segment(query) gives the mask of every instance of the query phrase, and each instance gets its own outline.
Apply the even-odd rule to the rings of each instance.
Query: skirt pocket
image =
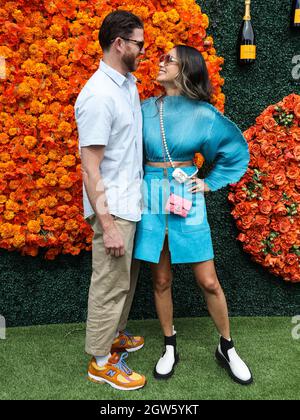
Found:
[[[193,232],[208,229],[209,227],[207,219],[207,212],[206,207],[205,198],[203,193],[197,193],[192,195],[193,205],[186,219],[181,217],[181,229],[183,233]]]

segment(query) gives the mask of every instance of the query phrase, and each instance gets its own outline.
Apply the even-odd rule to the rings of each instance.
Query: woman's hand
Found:
[[[193,177],[188,183],[187,181],[187,185],[196,184],[187,191],[194,193],[201,192],[209,192],[210,190],[208,186],[204,181],[205,180],[195,177]]]

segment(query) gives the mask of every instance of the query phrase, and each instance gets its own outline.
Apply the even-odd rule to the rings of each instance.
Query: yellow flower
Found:
[[[32,92],[32,91],[29,85],[23,82],[24,83],[20,83],[17,90],[18,95],[23,98],[29,98],[31,96]]]
[[[10,140],[8,135],[5,133],[0,133],[0,144],[5,144],[9,143]]]
[[[8,47],[4,46],[0,46],[0,56],[1,56],[7,59],[13,57],[13,53],[14,54],[12,50]]]
[[[67,155],[63,157],[61,163],[64,167],[71,167],[75,165],[76,164],[76,160],[75,156],[71,155]]]
[[[12,14],[13,18],[19,23],[24,21],[24,16],[21,10],[14,10],[14,12]]]
[[[66,136],[70,135],[72,132],[73,131],[72,128],[71,124],[67,122],[63,122],[59,124],[58,128],[58,132],[63,135]]]
[[[14,201],[10,199],[6,201],[6,210],[11,211],[17,213],[19,211],[20,207],[18,204],[19,203],[14,202]]]
[[[45,175],[45,182],[50,186],[55,186],[57,184],[58,180],[55,174],[50,174],[52,173]]]
[[[36,234],[40,232],[41,228],[40,222],[35,220],[32,220],[27,223],[27,227],[30,233],[36,233]]]
[[[3,223],[5,224],[0,224],[0,234],[3,239],[7,239],[13,237],[15,233],[15,229],[16,230],[15,226],[9,223]]]
[[[10,159],[11,158],[9,153],[5,152],[1,153],[0,154],[0,161],[5,162],[9,161]]]
[[[72,70],[70,66],[64,65],[66,66],[62,66],[60,70],[60,74],[65,78],[67,78],[71,76],[72,72]]]
[[[9,188],[12,190],[17,190],[17,187],[18,189],[20,183],[19,182],[18,180],[11,180],[9,183]]]
[[[67,175],[62,176],[59,180],[59,184],[61,188],[68,188],[72,187],[73,183],[69,176]]]
[[[10,136],[14,136],[18,133],[18,129],[16,128],[10,128],[8,132]]]
[[[78,230],[78,223],[74,220],[70,219],[72,220],[68,220],[65,225],[65,229],[68,231],[76,231],[77,228]]]
[[[26,242],[25,239],[25,235],[22,234],[18,234],[14,236],[13,242],[13,246],[18,249],[25,246]]]
[[[38,156],[37,159],[39,163],[43,165],[47,163],[48,161],[48,156],[47,156],[43,154],[42,154]]]
[[[4,204],[7,200],[7,197],[4,195],[0,195],[0,204]]]
[[[59,25],[55,24],[51,26],[49,30],[52,37],[59,38],[63,36],[62,26],[61,28]]]
[[[48,51],[49,52],[53,54],[57,52],[59,49],[59,45],[58,41],[54,39],[49,37],[46,41],[45,43],[45,47]]]
[[[162,12],[155,12],[153,15],[152,20],[153,24],[159,26],[160,26],[164,23],[167,22],[168,18],[166,13]]]
[[[5,220],[11,220],[15,217],[15,213],[11,211],[4,211],[3,215]]]
[[[206,14],[202,14],[202,25],[206,30],[209,26],[209,18]]]
[[[178,13],[176,9],[171,9],[171,10],[167,12],[167,16],[168,20],[172,22],[173,23],[177,23],[180,19],[180,15]]]
[[[165,48],[167,44],[167,40],[162,36],[160,36],[156,38],[155,43],[157,47],[163,49]]]
[[[52,160],[56,161],[60,160],[60,157],[58,151],[54,150],[50,150],[48,154],[48,158]]]
[[[50,208],[54,208],[58,203],[58,201],[55,196],[49,196],[51,197],[47,197],[46,202],[48,207]]]
[[[24,143],[27,148],[27,149],[31,150],[32,149],[36,146],[37,142],[37,139],[35,137],[31,136],[25,136],[24,139]]]

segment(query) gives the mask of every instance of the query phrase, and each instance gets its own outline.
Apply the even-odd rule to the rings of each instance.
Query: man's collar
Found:
[[[108,65],[102,60],[101,59],[99,68],[102,71],[110,77],[117,85],[121,87],[125,82],[127,80],[131,81],[131,82],[135,83],[137,82],[137,78],[133,75],[131,73],[127,73],[126,77]]]

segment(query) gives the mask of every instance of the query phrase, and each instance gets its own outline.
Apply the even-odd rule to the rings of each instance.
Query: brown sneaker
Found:
[[[99,367],[96,362],[95,358],[92,359],[89,365],[88,370],[88,379],[93,382],[98,383],[107,383],[116,389],[129,391],[132,390],[136,390],[144,387],[146,383],[146,378],[144,376],[132,371],[126,364],[125,360],[128,356],[127,353],[120,354],[114,353],[109,360],[107,364],[102,367]]]
[[[134,352],[139,350],[144,347],[144,338],[139,336],[134,336],[129,333],[126,331],[121,331],[119,335],[114,341],[112,345],[111,352],[111,353],[116,352]]]

